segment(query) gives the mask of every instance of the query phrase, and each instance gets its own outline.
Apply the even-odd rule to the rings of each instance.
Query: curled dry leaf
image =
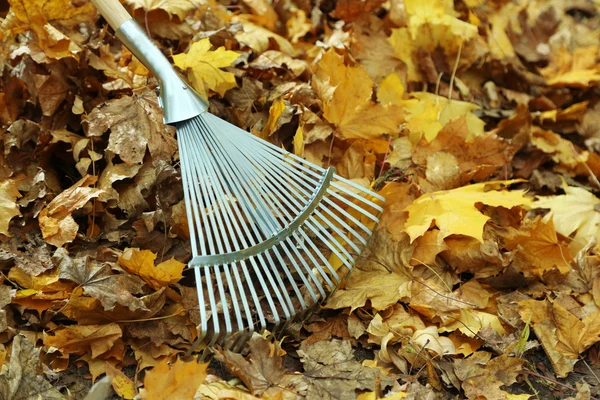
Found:
[[[60,247],[67,243],[72,242],[76,237],[79,227],[72,216],[73,212],[80,209],[92,199],[99,196],[103,190],[93,187],[88,186],[95,184],[97,180],[96,176],[87,175],[72,186],[62,192],[51,201],[41,212],[39,216],[39,223],[42,234],[47,243]]]

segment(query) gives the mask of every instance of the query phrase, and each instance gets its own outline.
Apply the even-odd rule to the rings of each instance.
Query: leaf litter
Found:
[[[191,256],[175,131],[163,125],[155,91],[158,82],[115,38],[89,2],[10,0],[0,11],[0,126],[3,132],[0,148],[0,397],[12,400],[84,398],[273,399],[327,398],[336,399],[589,399],[600,398],[600,172],[598,114],[600,4],[596,1],[377,0],[293,1],[247,0],[236,2],[210,0],[147,2],[128,0],[123,3],[177,68],[210,103],[211,112],[317,164],[336,167],[338,174],[379,192],[387,200],[380,224],[363,256],[337,292],[308,319],[290,324],[282,337],[256,333],[240,353],[216,347],[212,358],[198,362],[199,310],[192,274],[185,267]]]

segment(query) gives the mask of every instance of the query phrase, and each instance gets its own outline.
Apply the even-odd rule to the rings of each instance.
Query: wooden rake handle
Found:
[[[106,20],[112,28],[116,31],[128,20],[132,19],[132,17],[119,1],[120,0],[91,0],[92,4],[96,7],[98,11]]]

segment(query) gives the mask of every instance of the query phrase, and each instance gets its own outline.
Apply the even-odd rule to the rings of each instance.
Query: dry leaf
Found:
[[[52,331],[53,335],[44,332],[44,345],[56,348],[65,354],[74,354],[81,355],[85,354],[89,351],[92,359],[96,358],[112,349],[118,339],[122,337],[122,331],[118,324],[113,323],[104,325],[74,325]]]
[[[143,281],[135,276],[123,274],[113,274],[109,265],[105,264],[103,265],[92,260],[88,257],[71,258],[65,249],[60,248],[53,254],[53,260],[57,265],[60,270],[60,278],[72,281],[82,286],[85,293],[90,296],[100,300],[105,310],[112,310],[118,304],[127,307],[130,311],[141,310],[145,311],[148,310],[142,300],[132,295],[142,293]]]
[[[305,372],[303,379],[308,385],[307,398],[336,399],[346,399],[355,398],[357,389],[374,391],[377,378],[379,377],[379,370],[375,368],[364,367],[354,359],[354,353],[350,343],[334,339],[330,341],[323,341],[308,345],[302,344],[298,350]]]
[[[537,201],[529,205],[529,208],[549,208],[552,212],[545,218],[552,218],[557,232],[566,237],[575,234],[574,239],[569,246],[569,250],[578,251],[593,237],[600,241],[600,212],[598,208],[600,200],[590,192],[584,189],[576,187],[568,186],[564,183],[563,188],[565,195],[553,196],[539,197]]]
[[[208,98],[209,90],[216,92],[223,97],[226,91],[237,86],[234,75],[229,72],[222,71],[221,68],[230,67],[239,56],[239,54],[221,47],[214,51],[210,50],[212,46],[209,39],[203,39],[203,40],[193,43],[187,53],[174,55],[173,58],[175,65],[184,70],[188,70],[188,77],[193,86],[204,98]]]
[[[10,400],[36,400],[42,398],[45,400],[65,400],[64,396],[40,374],[38,365],[40,349],[36,348],[34,343],[32,343],[24,336],[18,335],[13,339],[10,360],[8,367],[0,372],[0,395],[3,399]]]
[[[62,192],[40,212],[39,219],[39,223],[42,234],[47,243],[60,247],[67,243],[72,242],[76,237],[79,227],[72,216],[73,212],[83,207],[92,199],[99,196],[103,191],[93,187],[87,187],[96,183],[98,177],[87,175],[72,186]]]
[[[0,234],[10,236],[9,229],[10,222],[13,217],[21,215],[17,203],[17,199],[22,196],[17,189],[17,185],[12,180],[6,180],[0,183]]]
[[[373,139],[380,137],[384,133],[393,133],[397,131],[399,126],[404,120],[404,115],[401,109],[396,106],[385,107],[372,101],[373,83],[370,78],[362,67],[346,67],[341,58],[332,49],[324,56],[317,72],[317,79],[314,84],[319,86],[318,92],[324,104],[323,116],[337,127],[337,131],[343,138],[350,139],[354,138]]]
[[[497,181],[465,186],[453,190],[428,193],[420,197],[404,209],[410,214],[405,223],[405,229],[412,241],[425,233],[431,226],[434,221],[443,238],[458,234],[475,238],[483,243],[483,227],[490,218],[482,213],[474,206],[479,203],[494,207],[505,207],[510,208],[531,203],[530,199],[524,196],[526,192],[520,191],[499,191],[498,188],[511,185],[519,181]]]
[[[167,359],[166,359],[147,372],[144,381],[144,389],[140,390],[141,399],[147,400],[163,400],[171,399],[192,400],[199,386],[205,381],[207,375],[206,371],[209,364],[200,364],[195,360],[187,362],[177,359],[170,367]]]
[[[185,264],[178,261],[173,258],[163,262],[155,266],[154,263],[157,255],[148,250],[142,250],[131,248],[125,250],[123,254],[119,257],[119,263],[124,269],[133,274],[137,275],[149,285],[153,288],[157,290],[170,284],[175,283],[182,278],[182,274]]]
[[[141,97],[124,97],[109,101],[96,107],[87,117],[88,125],[87,136],[102,136],[109,128],[111,132],[107,149],[116,154],[125,162],[131,164],[137,164],[143,162],[147,147],[154,160],[169,160],[176,150],[177,146],[173,136],[173,129],[162,124],[162,116],[157,105],[153,104]]]

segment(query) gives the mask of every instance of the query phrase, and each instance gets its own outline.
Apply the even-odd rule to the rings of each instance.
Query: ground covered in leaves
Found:
[[[213,113],[319,165],[336,167],[338,173],[383,195],[387,201],[380,226],[364,256],[339,290],[303,325],[292,326],[281,342],[257,333],[249,343],[249,354],[217,349],[205,364],[183,357],[197,337],[198,307],[192,273],[184,268],[190,253],[175,130],[162,124],[153,77],[115,37],[87,0],[11,0],[0,15],[0,148],[0,398],[9,400],[106,398],[179,399],[270,398],[371,399],[600,399],[600,202],[599,1],[588,0],[222,0],[124,1],[126,6],[151,37],[201,94],[209,98]]]

